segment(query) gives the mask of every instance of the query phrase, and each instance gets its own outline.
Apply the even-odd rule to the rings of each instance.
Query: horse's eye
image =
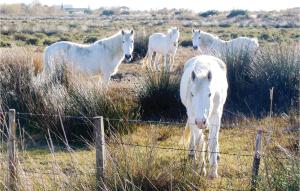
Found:
[[[125,41],[122,42],[125,43]]]
[[[200,40],[200,37],[199,38]]]
[[[209,93],[208,97],[211,97],[211,93]]]
[[[191,95],[192,98],[194,96],[192,92]]]
[[[132,43],[135,41],[131,40],[131,44]]]

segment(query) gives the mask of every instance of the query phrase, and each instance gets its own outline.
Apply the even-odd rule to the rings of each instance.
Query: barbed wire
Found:
[[[16,115],[20,116],[24,115],[22,116],[37,116],[48,117],[61,118],[59,117],[64,118],[79,119],[92,119],[95,117],[80,116],[64,115],[51,114],[35,113],[29,113],[21,112],[17,112]]]
[[[193,151],[202,153],[206,153],[215,154],[215,153],[223,155],[241,156],[248,157],[253,157],[253,154],[244,154],[236,153],[220,152],[216,152],[205,150],[199,150],[195,149],[189,150],[191,149],[182,148],[176,147],[178,148],[172,147],[157,146],[153,145],[144,145],[131,143],[117,142],[109,142],[108,144],[120,145],[124,145],[128,146],[137,147],[150,148],[166,150],[179,151]]]

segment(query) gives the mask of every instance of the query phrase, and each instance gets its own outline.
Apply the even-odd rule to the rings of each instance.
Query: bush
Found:
[[[227,18],[232,18],[238,16],[247,16],[248,17],[249,16],[249,12],[246,10],[236,9],[238,10],[231,10],[227,16]]]
[[[191,40],[184,40],[180,42],[179,45],[183,47],[192,47],[192,45],[193,45]]]
[[[269,110],[270,105],[269,90],[274,87],[273,109],[275,113],[287,112],[291,109],[299,107],[299,90],[300,78],[298,73],[300,69],[299,59],[300,61],[299,46],[297,45],[288,46],[282,44],[272,45],[260,49],[255,56],[250,55],[248,50],[245,48],[241,49],[237,52],[227,51],[222,57],[227,66],[227,75],[229,86],[228,95],[225,107],[227,109],[241,112],[247,115],[253,115],[260,116],[266,114]]]
[[[133,61],[143,58],[146,56],[148,49],[148,42],[149,36],[141,33],[139,32],[137,32],[134,40],[134,44],[133,57]]]
[[[28,35],[24,34],[15,34],[14,37],[15,40],[23,41],[27,41],[28,37],[29,39]]]
[[[11,43],[7,41],[2,41],[1,39],[0,43],[0,47],[11,47]]]
[[[33,45],[38,45],[39,43],[39,39],[34,37],[32,37],[26,40],[26,44]]]
[[[56,42],[55,40],[48,39],[44,39],[43,44],[43,45],[47,45],[47,46],[52,44]]]
[[[101,16],[111,16],[115,14],[113,10],[103,10],[101,14]]]
[[[299,73],[300,69],[300,46],[296,44],[274,44],[262,48],[257,54],[253,63],[250,69],[250,78],[252,79],[254,88],[254,96],[252,101],[256,108],[252,108],[259,111],[268,111],[270,101],[269,100],[269,89],[274,88],[274,92],[273,107],[275,112],[286,112],[292,108],[299,108],[299,91],[300,77]]]
[[[82,75],[80,79],[74,76],[71,76],[66,67],[57,67],[54,73],[48,77],[40,76],[34,76],[32,57],[29,53],[24,50],[8,50],[1,54],[0,69],[0,108],[7,110],[13,107],[17,112],[40,113],[55,115],[59,113],[63,115],[69,115],[93,117],[94,116],[103,116],[107,118],[120,119],[136,119],[138,116],[138,107],[133,104],[130,96],[127,97],[122,94],[114,94],[110,92],[104,93],[103,89],[89,81],[82,81]],[[21,126],[26,126],[27,131],[32,131],[42,133],[49,129],[63,138],[61,124],[58,117],[23,116],[19,118]],[[82,119],[71,119],[62,117],[62,121],[68,138],[72,141],[76,141],[83,138],[88,139],[92,138],[92,123],[90,118]],[[125,133],[131,130],[131,126],[125,122],[113,121],[109,123],[105,120],[107,130],[120,131]],[[62,62],[60,66],[66,66]],[[122,92],[120,89],[116,92]],[[119,98],[115,99],[116,95]]]
[[[98,38],[94,36],[88,36],[84,39],[84,43],[93,43],[98,40]]]
[[[208,11],[201,13],[199,13],[199,16],[203,17],[207,17],[217,15],[219,15],[219,11],[215,10],[208,10]]]
[[[180,80],[180,75],[173,76],[168,72],[164,71],[160,72],[154,72],[148,71],[145,79],[141,87],[142,87],[138,94],[138,104],[141,109],[141,115],[143,119],[159,120],[170,119],[181,120],[185,113],[185,109],[181,102],[179,94]]]

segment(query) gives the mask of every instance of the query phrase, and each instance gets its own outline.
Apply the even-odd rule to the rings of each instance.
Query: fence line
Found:
[[[11,166],[9,169],[9,173],[11,177],[9,181],[9,185],[13,188],[16,184],[17,174],[17,163],[14,163],[16,154],[14,147],[16,141],[15,134],[15,116],[31,116],[54,117],[76,119],[89,119],[94,122],[96,139],[96,172],[95,172],[97,179],[97,188],[100,189],[100,185],[104,184],[106,179],[105,174],[105,144],[104,123],[104,119],[108,121],[131,122],[135,123],[160,124],[167,124],[182,125],[186,125],[186,123],[179,122],[157,121],[146,121],[135,119],[129,119],[103,118],[102,116],[98,117],[73,116],[69,115],[59,115],[45,114],[31,113],[15,112],[15,110],[10,110],[9,115],[10,115],[9,126],[10,137],[8,142],[11,152],[12,153],[8,159],[8,164],[16,164]],[[136,147],[151,148],[176,151],[190,151],[190,149],[170,147],[151,145],[144,145],[132,143],[126,143],[122,141],[120,142],[108,142],[108,144],[121,145],[131,146]],[[224,155],[240,156],[249,157],[253,157],[253,154],[248,154],[224,152],[211,152],[207,150],[201,150],[193,149],[194,151],[199,152],[212,153],[216,153]],[[258,174],[259,166],[258,162],[257,165],[253,165],[254,171],[252,179],[252,183],[253,185],[252,189],[256,190],[256,178]],[[37,171],[25,170],[23,168],[23,172],[42,173]],[[260,156],[264,156],[256,150],[255,154],[259,153]],[[236,190],[232,189],[224,188],[226,190]],[[49,172],[44,172],[41,174],[47,174]],[[63,174],[65,173],[57,173],[57,175]],[[218,187],[218,189],[223,189],[223,188]],[[262,132],[260,129],[260,135]],[[53,172],[48,174],[54,174]],[[258,143],[255,144],[258,145]]]

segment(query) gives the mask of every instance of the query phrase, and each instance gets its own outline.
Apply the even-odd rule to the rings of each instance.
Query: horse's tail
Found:
[[[46,47],[44,51],[43,66],[43,75],[49,74],[50,70],[51,58],[50,54],[50,50],[49,47]]]
[[[189,141],[190,141],[191,133],[190,128],[188,124],[188,120],[185,127],[185,128],[183,132],[183,134],[179,142],[180,145],[186,146]]]
[[[251,39],[253,43],[254,43],[257,48],[259,47],[258,39],[257,38],[253,38]]]

